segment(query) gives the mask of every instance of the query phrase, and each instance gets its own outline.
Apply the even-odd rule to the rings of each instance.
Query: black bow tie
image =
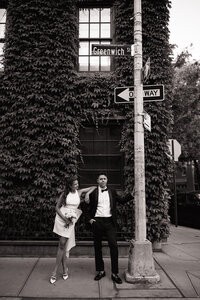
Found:
[[[108,191],[108,188],[101,190],[102,194],[104,191]]]

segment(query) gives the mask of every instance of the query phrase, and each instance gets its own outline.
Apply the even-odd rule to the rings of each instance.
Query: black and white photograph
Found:
[[[100,299],[104,300],[145,299],[200,299],[200,33],[200,0],[0,0],[0,229],[0,300],[63,300]]]

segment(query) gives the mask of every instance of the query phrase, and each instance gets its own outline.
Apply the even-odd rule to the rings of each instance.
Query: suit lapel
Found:
[[[110,204],[111,210],[112,212],[113,206],[113,199],[112,194],[110,189],[108,189],[109,196],[110,200]]]
[[[94,196],[95,204],[94,203],[95,206],[95,211],[96,211],[98,203],[98,187],[95,191],[95,198]]]

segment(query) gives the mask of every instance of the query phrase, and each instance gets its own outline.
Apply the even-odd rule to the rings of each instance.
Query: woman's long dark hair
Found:
[[[61,206],[66,206],[66,198],[70,191],[71,192],[72,190],[72,186],[75,180],[76,182],[77,178],[76,176],[72,176],[72,177],[66,179],[64,190],[62,194],[62,197]]]

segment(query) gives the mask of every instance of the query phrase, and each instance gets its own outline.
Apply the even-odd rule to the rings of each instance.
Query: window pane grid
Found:
[[[110,56],[103,57],[94,55],[93,56],[91,52],[92,44],[111,44],[111,33],[110,12],[110,8],[104,8],[102,9],[98,8],[94,9],[87,8],[89,9],[79,10],[79,38],[80,42],[79,49],[79,71],[89,71],[93,72],[100,71],[110,71],[111,61]]]

